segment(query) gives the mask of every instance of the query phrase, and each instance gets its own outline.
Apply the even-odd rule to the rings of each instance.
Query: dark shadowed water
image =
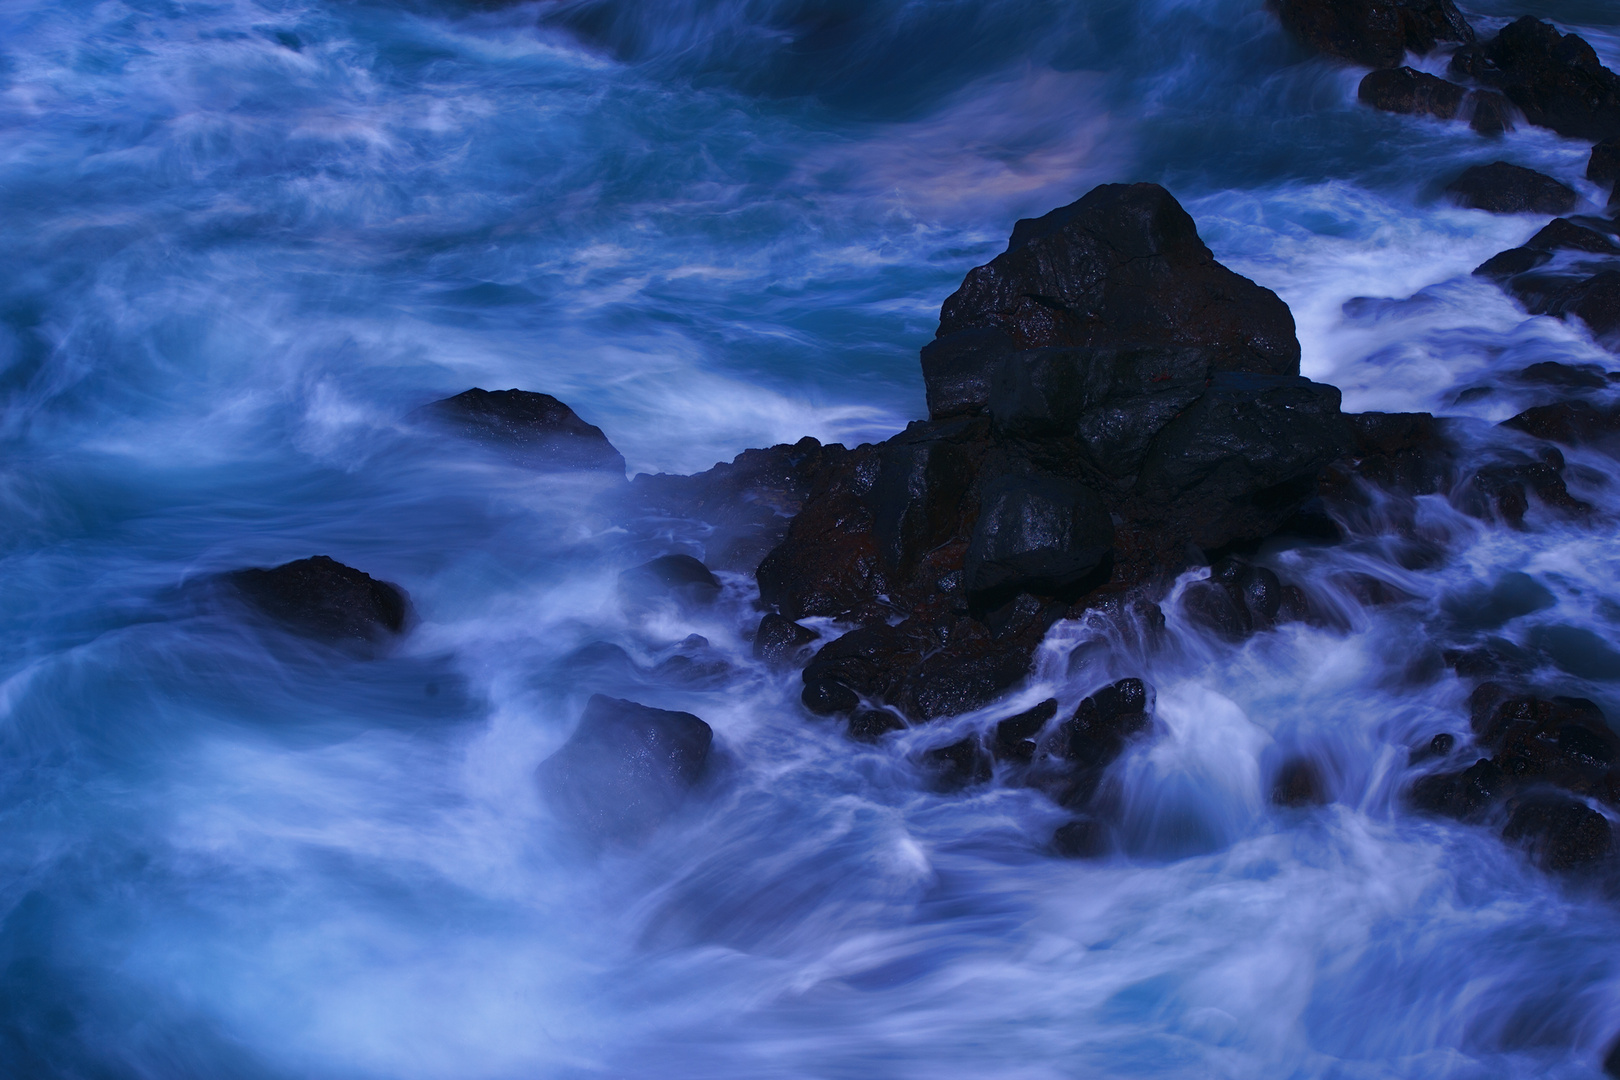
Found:
[[[1231,646],[1186,626],[1171,598],[1168,645],[1154,653],[1102,621],[1060,625],[1028,690],[994,708],[862,748],[800,708],[796,673],[771,674],[749,659],[752,581],[732,576],[719,608],[700,619],[626,614],[612,583],[647,552],[593,508],[598,480],[538,477],[407,421],[420,404],[475,385],[553,392],[606,432],[636,471],[696,471],[751,447],[809,436],[852,443],[885,437],[925,411],[916,353],[964,272],[1002,250],[1012,223],[1113,180],[1158,180],[1184,201],[1218,258],[1281,294],[1298,319],[1306,375],[1342,386],[1347,409],[1428,410],[1496,422],[1538,399],[1501,378],[1536,361],[1613,364],[1578,327],[1532,318],[1468,270],[1545,222],[1449,208],[1437,192],[1463,166],[1507,155],[1601,197],[1582,177],[1588,146],[1529,128],[1489,145],[1464,128],[1371,112],[1353,101],[1358,73],[1305,57],[1251,0],[611,0],[506,6],[335,1],[2,0],[0,21],[0,1074],[25,1078],[818,1078],[1590,1078],[1620,1022],[1620,905],[1594,887],[1553,881],[1487,831],[1413,817],[1400,800],[1409,746],[1467,727],[1463,685],[1441,667],[1439,648],[1489,640],[1523,647],[1541,683],[1620,711],[1620,503],[1610,458],[1571,452],[1570,487],[1598,509],[1584,524],[1532,511],[1525,532],[1465,518],[1438,496],[1371,518],[1353,544],[1275,552],[1272,563],[1333,604],[1336,573],[1373,571],[1417,599],[1374,611],[1345,600],[1340,628],[1291,627]],[[1100,863],[1053,859],[1044,844],[1063,813],[1031,791],[993,784],[956,797],[929,793],[907,754],[1056,694],[1065,705],[1125,674],[1154,684],[1161,732],[1115,772],[1126,851]],[[715,729],[720,762],[702,796],[644,848],[593,856],[546,816],[532,775],[598,688],[702,715]],[[320,553],[405,586],[418,622],[394,656],[362,662],[256,628],[200,585],[214,572]],[[649,663],[698,632],[733,662],[730,678],[701,689],[598,679],[563,660],[583,643],[612,641]],[[1311,813],[1270,807],[1267,777],[1298,750],[1327,761],[1337,802]],[[1620,61],[1620,9],[1606,0],[1535,4]],[[1438,555],[1413,561],[1382,533],[1405,514]],[[1470,11],[1490,27],[1527,10],[1494,0]]]

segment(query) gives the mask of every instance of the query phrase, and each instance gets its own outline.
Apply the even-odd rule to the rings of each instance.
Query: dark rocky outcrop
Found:
[[[547,802],[557,816],[597,841],[632,842],[643,838],[675,811],[704,773],[712,742],[712,729],[693,714],[652,708],[625,700],[596,695],[589,699],[578,726],[566,744],[538,767],[537,775]]]
[[[1620,432],[1620,410],[1610,407],[1600,407],[1584,401],[1574,400],[1533,407],[1503,422],[1504,426],[1525,432],[1538,438],[1571,446],[1611,439]]]
[[[1594,146],[1589,159],[1586,174],[1587,179],[1597,183],[1612,183],[1620,180],[1620,134],[1605,139]]]
[[[1608,819],[1591,804],[1620,805],[1620,743],[1597,706],[1586,699],[1566,697],[1543,698],[1515,693],[1500,683],[1485,682],[1475,690],[1469,702],[1476,749],[1485,754],[1461,770],[1432,773],[1420,778],[1411,789],[1410,800],[1420,810],[1461,820],[1499,823],[1506,839],[1525,845],[1540,864],[1551,870],[1569,870],[1607,858],[1613,847]]]
[[[1218,264],[1198,236],[1194,222],[1165,190],[1155,185],[1103,185],[1076,202],[1039,218],[1018,222],[1006,253],[969,273],[961,288],[944,302],[936,341],[924,352],[923,369],[933,418],[976,411],[989,403],[991,381],[1006,361],[1028,366],[1032,358],[1010,359],[1008,353],[1047,349],[1069,350],[1067,365],[1079,372],[1077,412],[1105,397],[1140,396],[1171,382],[1186,385],[1219,370],[1297,375],[1299,354],[1291,313],[1274,294]]]
[[[1562,34],[1551,24],[1526,16],[1503,28],[1494,39],[1460,47],[1451,60],[1449,72],[1453,78],[1470,80],[1502,92],[1531,124],[1552,129],[1562,135],[1597,141],[1620,135],[1620,77],[1602,65],[1591,45],[1575,34]]]
[[[1276,12],[1285,29],[1304,45],[1320,52],[1375,68],[1390,68],[1399,65],[1407,52],[1426,54],[1441,42],[1473,42],[1475,33],[1450,0],[1270,0],[1269,6]]]
[[[287,627],[310,637],[335,642],[379,643],[403,633],[409,609],[405,594],[397,587],[322,555],[283,564],[271,569],[255,568],[232,572],[227,578],[246,600]]]
[[[1363,79],[1358,88],[1358,98],[1362,103],[1382,111],[1412,115],[1427,115],[1443,120],[1454,120],[1460,113],[1468,91],[1463,87],[1427,73],[1403,66],[1372,71]]]
[[[914,722],[982,707],[1022,680],[1036,646],[1053,622],[1099,606],[1128,621],[1139,617],[1130,596],[1171,578],[1202,550],[1216,552],[1258,542],[1297,520],[1337,462],[1352,474],[1361,467],[1357,427],[1341,415],[1338,390],[1300,378],[1291,316],[1277,296],[1215,263],[1186,213],[1162,187],[1105,184],[1069,207],[1017,225],[1007,252],[972,272],[942,307],[940,333],[923,357],[933,416],[884,443],[857,447],[823,466],[784,539],[758,566],[761,600],[787,620],[826,616],[858,626],[823,648],[805,668],[804,704],[822,715],[890,707]],[[1272,610],[1244,625],[1269,626]]]
[[[1579,198],[1574,190],[1554,179],[1533,170],[1501,161],[1486,165],[1471,167],[1444,189],[1460,206],[1497,213],[1528,213],[1563,214],[1573,209]]]
[[[425,413],[466,437],[493,446],[520,464],[537,469],[564,470],[600,470],[623,476],[626,462],[598,427],[584,422],[565,404],[550,395],[514,389],[491,392],[476,388],[426,406]]]

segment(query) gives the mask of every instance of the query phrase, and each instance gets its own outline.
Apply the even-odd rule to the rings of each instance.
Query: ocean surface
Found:
[[[1595,885],[1549,878],[1490,831],[1413,816],[1401,799],[1409,746],[1466,729],[1465,685],[1442,667],[1440,649],[1488,641],[1523,651],[1541,683],[1620,711],[1620,499],[1611,458],[1570,451],[1570,490],[1598,508],[1587,523],[1532,510],[1523,532],[1464,517],[1438,496],[1401,509],[1431,551],[1415,560],[1375,512],[1342,547],[1275,551],[1271,563],[1333,603],[1336,573],[1373,571],[1415,599],[1228,644],[1205,637],[1167,600],[1168,645],[1154,652],[1091,621],[1055,628],[1029,688],[996,707],[860,747],[798,705],[799,680],[750,659],[753,581],[733,574],[710,615],[648,618],[622,609],[613,582],[650,551],[595,510],[599,480],[540,476],[410,421],[420,405],[473,386],[549,391],[601,427],[637,472],[691,472],[776,441],[876,441],[926,413],[917,354],[964,272],[1002,250],[1014,220],[1070,202],[1101,181],[1155,180],[1183,201],[1219,260],[1281,294],[1296,314],[1307,376],[1342,386],[1347,410],[1426,410],[1493,423],[1545,398],[1502,377],[1539,360],[1617,366],[1578,326],[1531,317],[1468,271],[1545,223],[1449,207],[1438,190],[1465,166],[1507,156],[1603,198],[1582,179],[1588,146],[1527,127],[1491,144],[1461,126],[1372,112],[1353,100],[1359,72],[1306,56],[1254,0],[552,0],[508,6],[369,0],[0,0],[0,1075],[28,1080],[544,1080],[1593,1077],[1620,1024],[1620,900]],[[732,662],[728,678],[698,689],[631,680],[619,694],[699,714],[716,729],[716,769],[681,815],[641,847],[596,853],[547,816],[533,771],[568,735],[595,683],[566,659],[585,643],[611,641],[650,666],[696,632]],[[1125,850],[1102,861],[1058,860],[1045,846],[1064,813],[1032,791],[993,784],[952,796],[929,791],[913,753],[1053,695],[1068,703],[1125,674],[1153,684],[1160,730],[1113,772]],[[416,625],[392,656],[366,662],[264,630],[209,592],[213,574],[324,553],[407,589]],[[1608,0],[1469,5],[1481,30],[1530,12],[1577,30],[1620,67],[1620,9]],[[1265,777],[1297,751],[1327,762],[1335,802],[1307,813],[1269,806]]]

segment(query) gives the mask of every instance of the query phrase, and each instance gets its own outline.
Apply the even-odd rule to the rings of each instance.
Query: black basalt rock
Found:
[[[1574,190],[1549,176],[1524,167],[1501,161],[1486,165],[1471,167],[1444,189],[1461,206],[1500,214],[1518,213],[1566,214],[1577,204],[1578,196]]]
[[[539,765],[537,775],[548,804],[558,816],[597,841],[632,842],[642,839],[675,811],[703,774],[713,739],[712,728],[695,715],[649,707],[629,701],[594,694],[589,700],[576,730],[562,748]]]
[[[551,395],[514,389],[492,392],[477,387],[430,405],[425,411],[464,436],[494,446],[525,466],[541,469],[607,471],[623,476],[626,467],[623,456],[614,448],[600,429],[583,421],[568,406]]]
[[[1060,596],[1093,579],[1111,552],[1114,527],[1099,495],[1080,484],[1050,475],[1015,475],[997,479],[987,486],[965,560],[964,577],[968,600],[980,610],[994,609],[1024,591]]]
[[[1199,238],[1193,221],[1164,188],[1149,183],[1099,186],[1077,202],[1036,219],[1018,222],[1007,252],[969,273],[960,289],[943,304],[937,339],[923,363],[935,416],[984,408],[993,375],[1012,353],[1056,347],[1101,349],[1190,348],[1199,350],[1205,370],[1252,370],[1293,375],[1298,369],[1299,349],[1290,312],[1274,294],[1218,264]]]
[[[1586,174],[1587,179],[1597,183],[1612,183],[1620,180],[1620,134],[1605,139],[1594,146],[1589,158]]]
[[[1427,115],[1443,120],[1454,120],[1461,111],[1467,92],[1463,87],[1427,73],[1404,67],[1376,70],[1368,74],[1358,86],[1358,98],[1362,103],[1382,111],[1412,115]]]
[[[1597,141],[1620,135],[1620,76],[1603,66],[1590,44],[1575,34],[1563,34],[1550,24],[1526,15],[1502,29],[1494,39],[1460,47],[1451,60],[1449,72],[1453,78],[1466,78],[1503,92],[1529,122],[1567,136]]]
[[[335,642],[379,643],[403,633],[408,612],[406,596],[396,585],[374,579],[365,573],[322,555],[283,564],[271,569],[244,569],[228,575],[228,579],[251,604],[291,629],[310,637]]]
[[[1269,6],[1276,12],[1285,29],[1304,45],[1315,50],[1374,68],[1390,68],[1399,65],[1407,52],[1422,54],[1432,51],[1438,42],[1470,42],[1475,34],[1451,0],[1270,0]]]
[[[1503,832],[1504,839],[1523,845],[1537,864],[1550,871],[1567,872],[1602,861],[1613,852],[1612,827],[1603,815],[1581,801],[1554,795],[1543,795],[1523,800],[1514,810]]]

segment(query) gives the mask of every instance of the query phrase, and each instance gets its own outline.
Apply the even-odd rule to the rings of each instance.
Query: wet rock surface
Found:
[[[1620,805],[1620,744],[1597,705],[1583,698],[1534,696],[1516,692],[1500,682],[1484,682],[1476,688],[1470,700],[1470,722],[1474,736],[1475,760],[1465,768],[1432,772],[1418,779],[1411,788],[1410,801],[1422,811],[1466,821],[1494,823],[1509,841],[1524,845],[1540,865],[1552,870],[1571,870],[1607,859],[1613,850],[1609,819],[1595,807]]]
[[[1491,164],[1471,167],[1445,187],[1446,194],[1463,207],[1502,214],[1522,213],[1564,214],[1575,208],[1579,197],[1573,189],[1551,177],[1527,168],[1498,160]]]
[[[1369,73],[1358,86],[1358,100],[1382,111],[1412,115],[1427,115],[1443,120],[1451,120],[1459,115],[1468,92],[1466,88],[1433,75],[1404,66],[1379,70]]]
[[[493,392],[475,388],[427,406],[424,413],[465,437],[494,447],[520,464],[536,469],[605,471],[622,476],[626,468],[623,456],[613,447],[600,428],[582,421],[569,406],[547,394],[513,389]]]
[[[627,605],[638,608],[666,601],[685,607],[696,607],[712,604],[718,597],[722,589],[721,583],[703,563],[690,555],[669,554],[623,572],[619,579],[619,594]]]
[[[1448,71],[1453,79],[1468,79],[1503,93],[1531,124],[1552,129],[1561,135],[1598,141],[1620,135],[1620,77],[1603,65],[1589,43],[1575,34],[1563,34],[1550,24],[1526,15],[1502,29],[1494,38],[1461,46],[1451,59]]]
[[[288,628],[308,637],[332,642],[379,643],[402,634],[409,610],[406,595],[397,587],[325,556],[314,556],[269,568],[243,569],[227,575],[227,579],[249,603]]]
[[[658,709],[621,699],[596,694],[589,699],[576,730],[560,750],[540,764],[536,775],[548,805],[557,816],[594,841],[633,842],[643,839],[678,808],[703,775],[714,735],[708,724],[690,713]]]
[[[1406,53],[1426,54],[1442,42],[1473,42],[1475,33],[1450,0],[1271,0],[1268,6],[1277,14],[1283,26],[1294,38],[1313,50],[1371,67],[1392,69],[1401,63]]]

